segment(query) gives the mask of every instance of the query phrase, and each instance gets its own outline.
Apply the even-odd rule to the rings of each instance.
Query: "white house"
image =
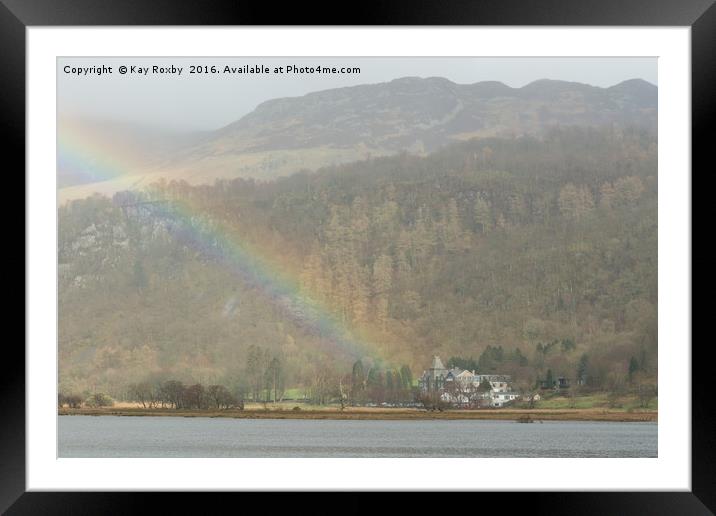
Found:
[[[497,392],[492,390],[490,405],[493,407],[501,407],[519,398],[519,394],[514,392],[503,391]]]
[[[478,407],[483,406],[502,407],[518,398],[519,394],[512,391],[510,375],[486,374],[478,374],[474,371],[457,368],[446,368],[438,356],[434,356],[431,367],[423,373],[419,381],[420,388],[424,392],[438,392],[442,401],[455,404],[464,407]],[[478,387],[487,381],[491,387],[489,392],[481,391]]]

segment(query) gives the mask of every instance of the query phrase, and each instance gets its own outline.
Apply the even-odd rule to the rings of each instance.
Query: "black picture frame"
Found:
[[[25,30],[27,26],[148,25],[486,25],[647,26],[690,26],[692,42],[692,178],[697,167],[707,173],[707,156],[714,141],[716,73],[716,9],[713,0],[542,0],[538,2],[514,0],[423,2],[408,0],[357,3],[348,9],[305,3],[283,3],[280,8],[265,2],[208,1],[134,0],[0,0],[0,99],[5,160],[14,157],[15,168],[6,168],[6,177],[13,173],[18,183],[10,197],[20,198],[17,192],[26,188],[17,171],[25,169]],[[507,513],[526,503],[526,510],[556,514],[705,514],[716,512],[716,421],[713,408],[708,346],[702,342],[692,346],[692,488],[691,492],[512,493],[507,496],[485,493],[479,494],[480,506],[497,506]],[[142,512],[151,496],[164,505],[165,512],[186,505],[186,495],[109,493],[25,492],[25,353],[18,340],[5,341],[5,366],[0,377],[0,509],[10,514],[93,514]],[[209,513],[227,504],[228,493],[202,500],[204,512]],[[3,206],[7,219],[12,224],[18,213]],[[20,268],[20,253],[14,250],[12,261]],[[371,501],[345,504],[350,509]],[[291,495],[299,504],[304,496]],[[416,496],[415,500],[422,504],[425,496]],[[250,507],[253,501],[243,501],[244,508]]]

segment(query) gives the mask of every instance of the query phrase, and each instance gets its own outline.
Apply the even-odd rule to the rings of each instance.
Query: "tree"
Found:
[[[437,404],[438,396],[437,392],[431,391],[426,392],[418,394],[418,401],[422,404],[424,409],[430,411],[435,410]]]
[[[489,202],[481,197],[478,197],[475,202],[474,207],[474,220],[478,233],[487,234],[492,230],[493,223],[492,220],[491,208]]]
[[[235,383],[233,393],[234,391],[235,406],[240,410],[244,410],[244,401],[250,391],[250,388],[247,383],[243,377]]]
[[[263,353],[262,349],[252,344],[248,349],[246,363],[245,376],[249,379],[251,387],[252,398],[255,402],[259,401],[263,385],[264,375],[264,368],[262,367],[263,357]]]
[[[472,358],[466,358],[457,356],[453,356],[448,360],[447,365],[448,368],[453,368],[455,367],[463,369],[473,371],[477,371],[479,368],[479,363]],[[490,346],[487,347],[491,350],[493,349]],[[487,354],[491,356],[489,352],[486,351]]]
[[[328,403],[335,392],[338,384],[338,381],[334,373],[335,368],[332,362],[327,360],[323,361],[314,361],[310,374],[307,392],[307,397],[314,403],[321,405]]]
[[[283,397],[283,371],[281,361],[275,356],[269,363],[267,370],[267,376],[269,391],[273,393],[273,402],[275,403]]]
[[[81,396],[75,394],[65,395],[59,392],[58,397],[58,407],[63,408],[61,407],[67,406],[70,408],[77,408],[81,407],[83,400]]]
[[[168,380],[161,385],[160,394],[162,401],[172,406],[176,409],[183,408],[184,394],[185,387],[182,382],[174,380]]]
[[[400,372],[400,376],[402,384],[402,392],[401,396],[405,399],[409,399],[413,386],[413,378],[411,368],[405,364],[401,366]]]
[[[569,408],[575,409],[577,405],[577,401],[576,392],[575,390],[571,390],[568,392],[569,404]]]
[[[365,383],[365,374],[362,361],[359,359],[353,364],[351,378],[351,383],[350,398],[352,405],[362,401],[364,392]]]
[[[392,370],[388,370],[385,375],[386,385],[386,394],[387,400],[391,402],[395,401],[396,384],[394,380],[394,374]]]
[[[214,407],[218,409],[228,409],[236,404],[236,400],[225,386],[221,385],[210,385],[206,390],[206,396]]]
[[[131,400],[139,402],[143,408],[153,408],[155,403],[155,395],[153,386],[148,382],[142,382],[138,383],[130,384],[128,391],[128,395]]]
[[[443,214],[442,230],[443,236],[443,245],[448,252],[452,252],[465,249],[468,244],[463,233],[459,212],[459,208],[455,199],[451,198],[448,202],[448,205]]]
[[[389,301],[389,297],[392,286],[392,260],[390,256],[384,254],[378,257],[373,265],[372,284],[372,293],[374,301],[374,309],[377,320],[384,326],[388,317]]]
[[[621,407],[621,400],[624,394],[626,394],[626,390],[623,375],[614,373],[608,379],[608,387],[609,391],[608,398],[608,406],[611,408],[616,408]]]
[[[481,372],[496,372],[500,367],[504,359],[504,351],[501,345],[494,347],[489,344],[480,356],[477,365],[477,369]]]
[[[632,356],[630,359],[628,369],[629,381],[631,382],[633,379],[635,373],[639,371],[639,364],[636,358]]]
[[[372,367],[369,371],[367,380],[368,394],[369,398],[373,401],[379,403],[383,402],[385,399],[385,383],[383,373],[376,367]]]
[[[190,409],[201,409],[206,408],[206,394],[203,385],[196,383],[184,389],[182,407]]]
[[[518,365],[522,367],[528,366],[529,362],[528,358],[523,354],[520,348],[515,348],[512,353],[512,356],[509,358],[513,361]]]
[[[657,377],[658,333],[656,140],[651,136],[569,128],[536,138],[490,139],[490,161],[483,160],[487,141],[464,142],[425,157],[401,156],[337,166],[267,182],[240,179],[198,186],[174,180],[146,194],[122,193],[111,199],[99,195],[62,204],[58,209],[59,302],[61,315],[59,380],[62,393],[101,391],[124,399],[129,382],[139,382],[157,370],[167,378],[216,383],[233,369],[247,385],[245,399],[279,399],[272,373],[265,374],[273,357],[280,357],[282,382],[328,400],[338,371],[349,371],[354,359],[330,345],[345,332],[374,341],[388,362],[421,361],[438,347],[445,353],[467,360],[460,367],[480,370],[467,361],[482,355],[484,373],[509,374],[516,380],[544,380],[546,369],[574,376],[582,353],[589,353],[589,387],[601,388],[614,373],[626,379],[631,354],[639,361],[630,385]],[[228,239],[216,238],[215,228],[223,228],[250,247],[275,258],[277,270],[292,271],[303,263],[298,289],[287,289],[249,267],[237,268]],[[330,355],[336,362],[326,380],[312,378],[313,366]],[[353,403],[366,394],[353,374],[345,386]],[[196,217],[175,217],[172,203],[191,205]],[[128,204],[155,198],[167,199],[168,204],[122,208]],[[592,216],[587,193],[599,193],[599,216]],[[132,283],[137,268],[147,278],[140,296]],[[393,387],[405,384],[403,370],[391,372]],[[368,375],[368,357],[363,358],[363,381]],[[146,396],[130,396],[149,407]],[[492,347],[503,345],[504,358]],[[514,350],[519,346],[526,351],[521,358]],[[236,384],[225,384],[236,395]]]
[[[338,394],[340,406],[342,412],[345,408],[346,401],[348,400],[348,394],[345,389],[344,384],[347,384],[349,377],[346,375],[338,375]]]
[[[650,404],[653,399],[657,394],[657,388],[655,384],[649,383],[640,383],[637,389],[637,394],[640,408],[648,408]]]
[[[108,395],[104,393],[96,393],[87,398],[85,402],[86,406],[95,408],[102,407],[106,407],[113,406],[114,400]]]
[[[551,369],[548,369],[546,373],[545,379],[545,383],[548,389],[553,387],[555,382],[554,381],[553,374]]]
[[[71,394],[66,396],[65,395],[64,399],[67,405],[71,408],[79,408],[81,407],[83,402],[83,398],[79,395],[75,394]]]
[[[148,278],[143,263],[141,259],[137,258],[134,263],[133,273],[132,280],[132,285],[141,290],[147,287],[148,283]]]
[[[573,350],[577,347],[576,346],[575,342],[571,339],[570,338],[566,338],[561,340],[561,349],[563,353],[565,353]]]
[[[644,190],[643,182],[638,177],[632,176],[618,178],[614,185],[614,189],[615,193],[614,197],[618,205],[633,205],[641,196]]]
[[[592,194],[588,187],[584,186],[579,186],[569,183],[560,190],[558,203],[561,214],[566,217],[572,219],[576,219],[580,218],[594,208],[594,199]]]
[[[601,185],[600,190],[600,204],[603,208],[607,209],[611,209],[614,203],[615,195],[615,189],[613,183],[609,182],[606,182]]]
[[[523,330],[524,335],[529,342],[533,342],[540,338],[545,332],[545,323],[541,319],[531,318],[524,323]]]
[[[529,393],[528,394],[528,408],[532,409],[535,407],[536,401],[535,397],[535,393],[531,392]]]
[[[588,356],[585,352],[580,358],[577,367],[576,375],[578,384],[583,386],[587,380],[587,372],[589,364],[589,360]]]

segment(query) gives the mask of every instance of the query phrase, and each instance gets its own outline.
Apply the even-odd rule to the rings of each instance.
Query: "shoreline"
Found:
[[[431,411],[415,409],[371,409],[350,407],[343,410],[330,408],[323,410],[248,409],[244,410],[227,409],[223,410],[199,410],[131,408],[74,408],[58,408],[58,415],[115,416],[144,417],[148,416],[167,417],[195,417],[249,419],[364,420],[506,420],[517,421],[524,418],[528,422],[551,421],[658,422],[658,411],[648,410],[631,412],[606,409],[487,409]]]

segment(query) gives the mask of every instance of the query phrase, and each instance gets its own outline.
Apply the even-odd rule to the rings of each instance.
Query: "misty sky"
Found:
[[[538,79],[556,79],[580,82],[606,88],[627,79],[640,78],[657,85],[657,59],[624,57],[600,58],[452,58],[396,57],[339,58],[247,57],[191,58],[58,58],[58,114],[84,116],[135,122],[179,130],[201,130],[216,129],[234,121],[251,111],[263,101],[278,97],[299,96],[310,92],[333,88],[390,81],[405,76],[431,77],[440,76],[461,84],[490,80],[500,81],[512,87],[520,87]],[[219,66],[264,65],[270,67],[291,65],[302,66],[361,67],[361,72],[355,75],[339,74],[276,74],[260,75],[188,74],[189,65]],[[117,74],[119,65],[183,67],[182,75],[157,75]],[[62,72],[65,65],[77,67],[113,66],[113,74],[79,76]]]

